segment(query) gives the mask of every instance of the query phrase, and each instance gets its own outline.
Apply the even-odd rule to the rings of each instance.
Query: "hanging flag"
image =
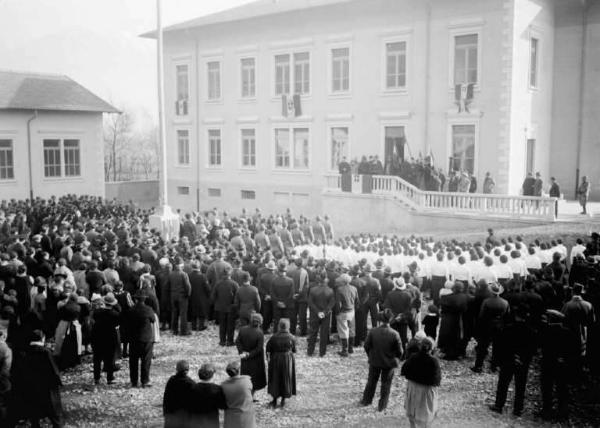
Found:
[[[299,94],[295,94],[292,96],[284,94],[282,96],[282,116],[287,117],[297,117],[302,115],[301,104],[301,98]]]
[[[459,113],[463,111],[469,113],[469,107],[474,97],[474,83],[467,84],[459,84],[455,85],[455,101],[458,107],[458,111]]]

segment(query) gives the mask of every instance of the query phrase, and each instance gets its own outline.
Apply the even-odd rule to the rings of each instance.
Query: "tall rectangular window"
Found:
[[[454,84],[478,84],[478,34],[454,36]]]
[[[255,129],[244,129],[241,131],[242,145],[242,167],[256,167],[256,148]]]
[[[178,165],[189,165],[190,161],[189,133],[189,130],[177,130]]]
[[[535,169],[535,146],[536,140],[534,139],[527,139],[526,154],[526,173],[533,173]]]
[[[294,94],[306,94],[310,92],[310,57],[308,52],[300,52],[294,54]]]
[[[209,166],[221,166],[221,157],[222,153],[221,142],[221,131],[217,129],[213,129],[208,131],[209,141]]]
[[[343,158],[349,156],[349,131],[348,127],[331,127],[330,146],[330,170],[337,170],[339,165]]]
[[[402,41],[397,41],[399,42],[386,43],[386,89],[400,89],[406,87],[406,42]]]
[[[255,58],[242,58],[241,61],[241,98],[252,98],[256,96],[256,71]]]
[[[277,95],[290,94],[290,76],[291,72],[290,67],[290,54],[283,54],[281,55],[275,55],[275,94]]]
[[[539,46],[539,39],[531,37],[530,42],[530,61],[529,80],[529,84],[531,88],[538,88],[538,68]]]
[[[65,139],[63,142],[63,146],[64,160],[65,168],[64,175],[69,177],[72,176],[81,176],[80,153],[79,140],[75,139]]]
[[[14,172],[13,149],[13,141],[8,139],[0,139],[0,180],[9,180],[14,179]]]
[[[285,128],[275,129],[275,168],[290,168],[290,133],[289,129]]]
[[[43,139],[44,165],[44,177],[61,177],[61,157],[60,140],[56,139]]]
[[[217,100],[221,98],[221,65],[219,61],[211,61],[207,63],[208,83],[208,100]]]
[[[188,114],[189,90],[189,72],[187,64],[181,64],[176,66],[176,115],[180,116],[184,116]]]
[[[475,125],[452,125],[452,146],[451,169],[458,171],[474,172],[475,144]]]
[[[309,130],[306,128],[297,128],[293,130],[294,134],[294,158],[293,169],[309,169]]]
[[[335,48],[331,50],[332,62],[331,66],[332,74],[332,80],[331,84],[332,92],[348,92],[350,88],[350,48]]]

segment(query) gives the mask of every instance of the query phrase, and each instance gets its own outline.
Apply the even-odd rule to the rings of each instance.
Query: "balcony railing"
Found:
[[[351,186],[346,186],[345,191],[353,193],[368,193],[391,196],[403,202],[418,211],[446,211],[456,213],[470,213],[482,215],[503,216],[526,218],[536,218],[550,220],[555,220],[555,205],[558,199],[550,197],[516,196],[473,193],[452,193],[446,192],[424,191],[396,176],[372,176],[352,175],[351,180]],[[338,174],[325,175],[325,186],[327,191],[342,191],[342,177]],[[370,180],[371,184],[365,191],[364,180]]]

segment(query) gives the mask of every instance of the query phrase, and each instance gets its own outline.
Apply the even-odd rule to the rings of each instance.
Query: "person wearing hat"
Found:
[[[261,302],[258,289],[250,284],[250,276],[248,272],[242,271],[240,275],[240,286],[234,298],[234,308],[240,320],[240,325],[246,325],[250,324],[252,313],[260,313],[261,306]],[[261,318],[261,324],[262,322],[262,316]]]
[[[573,294],[570,300],[565,303],[561,311],[565,317],[564,324],[576,335],[580,357],[578,363],[581,368],[583,365],[583,357],[586,353],[587,349],[589,332],[593,327],[595,320],[594,306],[591,303],[583,299],[583,284],[575,283],[572,289]]]
[[[327,286],[327,277],[323,275],[318,275],[316,279],[316,286],[310,288],[308,299],[308,304],[310,312],[310,331],[307,343],[307,353],[310,357],[314,353],[317,337],[319,335],[319,356],[323,357],[326,353],[327,344],[329,339],[329,328],[331,324],[331,314],[335,303],[335,299],[333,289]],[[343,344],[343,348],[346,348],[343,343],[349,339],[341,339]]]
[[[95,306],[92,316],[93,322],[91,330],[91,342],[93,353],[93,369],[94,383],[99,385],[103,363],[107,378],[107,384],[111,385],[114,381],[115,358],[119,345],[119,339],[117,329],[120,322],[120,313],[116,308],[118,304],[117,300],[112,294],[108,294],[101,299],[93,302]]]
[[[488,352],[488,348],[491,342],[492,346],[491,372],[495,372],[498,364],[498,353],[500,350],[497,343],[498,338],[504,326],[505,321],[509,312],[509,305],[507,301],[499,296],[504,292],[502,286],[497,283],[492,283],[489,287],[491,296],[483,300],[479,314],[475,325],[477,342],[476,351],[476,358],[475,365],[470,369],[476,373],[481,373],[483,368],[483,363]]]
[[[279,320],[283,318],[291,319],[294,311],[294,284],[292,279],[288,277],[286,272],[287,264],[284,258],[277,263],[277,273],[271,284],[270,295],[272,299],[273,317],[273,322],[274,326],[278,326]],[[296,334],[293,330],[291,333]]]
[[[358,305],[358,292],[355,286],[351,285],[351,277],[347,274],[341,274],[336,281],[339,283],[335,289],[335,304],[337,308],[337,313],[336,317],[338,332],[342,346],[342,350],[338,353],[344,357],[352,353],[356,338],[356,328],[355,319],[356,309]]]
[[[130,347],[129,358],[129,363],[130,379],[132,387],[138,387],[138,381],[141,380],[142,387],[150,387],[150,372],[152,359],[154,334],[152,325],[155,321],[155,313],[150,307],[145,304],[146,296],[140,289],[134,296],[135,303],[132,309],[128,313]],[[141,374],[139,368],[141,361]]]
[[[393,313],[394,317],[390,324],[392,328],[399,333],[402,344],[402,348],[405,349],[408,342],[408,330],[410,327],[413,332],[415,322],[413,310],[413,296],[407,289],[406,283],[403,277],[394,278],[394,289],[388,293],[384,302],[383,308],[388,309]]]
[[[307,333],[307,315],[308,305],[309,281],[309,274],[306,268],[304,267],[302,258],[299,257],[295,259],[293,264],[294,268],[287,273],[291,278],[294,284],[294,296],[295,302],[293,315],[291,321],[292,325],[291,330],[296,332],[296,326],[299,325],[299,336],[305,336]]]
[[[368,301],[364,309],[368,313],[370,313],[371,321],[371,326],[372,328],[377,326],[378,315],[379,309],[379,303],[381,299],[381,286],[379,280],[373,277],[373,272],[370,264],[367,264],[363,269],[364,276],[363,279],[365,282],[369,297]]]
[[[189,329],[187,315],[188,317],[188,309],[189,299],[191,292],[191,284],[187,273],[183,271],[183,264],[181,260],[177,261],[169,275],[168,280],[170,289],[171,311],[171,329],[174,335],[178,334],[185,336],[190,334]]]
[[[191,289],[191,293],[189,302],[192,330],[203,331],[207,329],[207,321],[209,316],[211,301],[211,289],[206,276],[202,273],[199,261],[195,260],[191,264],[191,271],[189,274],[189,278]]]
[[[272,299],[271,294],[272,282],[275,280],[277,267],[274,261],[270,259],[270,255],[265,255],[264,266],[257,268],[257,287],[261,300],[261,313],[263,317],[263,332],[267,335],[269,331],[273,317]]]
[[[176,365],[176,373],[168,379],[164,390],[162,406],[163,407],[164,425],[165,428],[183,428],[192,427],[190,411],[193,405],[192,400],[192,393],[195,383],[188,375],[189,369],[189,363],[185,360],[179,360]]]
[[[403,353],[402,344],[398,332],[390,327],[390,323],[394,318],[393,312],[389,309],[386,309],[380,314],[381,324],[377,327],[372,328],[369,332],[365,341],[364,347],[365,351],[368,356],[369,367],[368,378],[360,404],[364,406],[371,405],[376,389],[379,378],[381,377],[381,393],[378,405],[378,410],[382,411],[386,409],[388,402],[395,370],[399,366]]]
[[[262,389],[267,385],[264,346],[264,335],[261,329],[263,320],[259,313],[251,313],[249,325],[241,327],[235,342],[241,361],[241,374],[250,376],[252,383],[252,396],[257,391]]]
[[[238,283],[231,279],[232,268],[226,268],[221,280],[214,287],[211,294],[211,300],[214,304],[214,308],[218,315],[219,323],[219,330],[220,346],[234,346],[234,341],[235,319],[236,315],[234,303],[235,303],[235,297],[239,288]]]
[[[355,335],[354,346],[357,347],[364,343],[367,333],[367,319],[368,313],[366,309],[369,301],[369,292],[364,278],[360,277],[361,270],[360,265],[356,264],[352,269],[350,273],[351,277],[350,285],[356,289],[357,293],[357,300],[355,310]]]
[[[224,428],[256,428],[255,412],[252,394],[252,383],[249,376],[240,375],[241,366],[239,361],[233,361],[227,365],[226,372],[230,377],[221,384],[225,398],[226,404],[224,415]]]

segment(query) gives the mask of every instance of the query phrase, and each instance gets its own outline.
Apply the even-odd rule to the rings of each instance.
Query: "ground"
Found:
[[[213,362],[219,370],[214,381],[220,382],[225,379],[224,369],[227,363],[237,358],[236,348],[219,348],[216,328],[212,325],[209,330],[183,338],[165,334],[155,348],[155,357],[152,367],[152,389],[131,389],[128,385],[127,363],[124,359],[115,385],[93,387],[91,362],[88,357],[80,367],[64,374],[63,404],[66,415],[66,427],[157,427],[162,425],[162,395],[167,378],[173,374],[176,361],[183,358],[189,360],[193,376],[203,362]],[[363,349],[358,349],[349,359],[337,356],[338,345],[331,345],[325,358],[306,357],[306,339],[298,338],[297,369],[298,395],[289,401],[285,409],[274,410],[266,406],[270,398],[264,390],[257,394],[257,421],[259,427],[378,427],[409,426],[403,410],[405,379],[396,374],[388,410],[382,413],[377,412],[375,404],[367,408],[358,406],[366,380],[367,360]],[[551,425],[534,416],[540,406],[539,383],[534,373],[530,378],[525,411],[522,417],[516,418],[511,415],[512,388],[509,393],[508,403],[502,416],[491,412],[486,407],[494,400],[497,376],[487,373],[476,375],[469,370],[474,358],[471,343],[468,359],[456,362],[442,361],[442,384],[439,389],[439,416],[434,426],[447,427],[587,427],[599,426],[600,417],[600,386],[596,384],[588,390],[575,389],[572,394],[572,420],[568,423]],[[563,224],[511,230],[497,231],[499,237],[520,234],[527,239],[542,236],[546,239],[563,238],[571,245],[576,237],[589,235],[591,224]],[[460,240],[484,240],[485,233],[461,235]],[[447,239],[455,237],[449,234],[438,238]]]

